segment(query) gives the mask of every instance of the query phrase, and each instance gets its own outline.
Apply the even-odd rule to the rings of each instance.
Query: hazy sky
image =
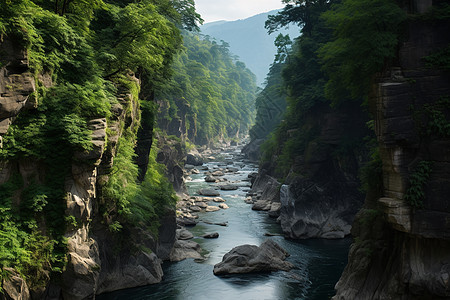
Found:
[[[206,23],[221,20],[226,20],[228,21],[246,18],[261,13],[284,7],[284,6],[281,0],[195,0],[196,8],[197,12],[201,14]]]

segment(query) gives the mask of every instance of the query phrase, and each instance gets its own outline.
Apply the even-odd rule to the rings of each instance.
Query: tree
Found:
[[[396,56],[396,50],[399,40],[402,22],[406,20],[406,13],[392,0],[344,0],[341,4],[337,4],[329,11],[324,14],[324,19],[334,31],[334,39],[322,46],[319,52],[323,68],[330,78],[326,86],[326,93],[327,97],[336,101],[349,92],[352,98],[356,99],[367,95],[370,83],[375,73],[381,71],[387,60],[393,60]]]

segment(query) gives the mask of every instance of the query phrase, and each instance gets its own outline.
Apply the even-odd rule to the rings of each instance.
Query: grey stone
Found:
[[[223,184],[219,185],[220,189],[225,191],[236,190],[238,189],[238,186],[231,184]]]
[[[219,237],[219,233],[215,232],[213,233],[208,233],[204,235],[203,234],[203,238],[210,239],[215,239]]]
[[[231,251],[224,255],[222,262],[215,265],[213,271],[215,275],[236,274],[259,272],[269,272],[281,270],[287,271],[293,268],[293,265],[285,260],[289,255],[286,251],[277,244],[271,240],[266,240],[260,247],[253,245],[244,245],[233,248]]]
[[[202,255],[200,254],[201,250],[201,248],[199,244],[195,242],[191,241],[189,241],[179,240],[175,242],[174,246],[170,255],[170,260],[174,262],[182,261],[183,260],[189,258],[199,259],[203,259]]]
[[[209,189],[200,189],[198,192],[198,194],[205,196],[209,196],[212,197],[216,196],[220,196],[220,194],[217,190]]]

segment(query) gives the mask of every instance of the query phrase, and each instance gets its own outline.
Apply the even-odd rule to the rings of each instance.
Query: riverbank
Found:
[[[195,167],[200,173],[186,174],[186,185],[188,194],[186,203],[208,202],[208,206],[217,206],[224,202],[230,208],[209,212],[204,208],[197,212],[189,211],[194,216],[197,225],[185,227],[194,237],[188,241],[198,243],[204,258],[200,260],[188,259],[178,262],[163,262],[164,279],[160,284],[120,291],[98,296],[99,300],[146,299],[228,299],[236,298],[245,299],[326,299],[334,295],[334,287],[346,263],[350,239],[332,241],[320,240],[293,241],[284,239],[279,225],[274,218],[270,218],[265,212],[255,211],[245,201],[250,190],[250,174],[257,172],[257,165],[245,160],[240,153],[240,147],[232,146],[217,153],[215,159],[222,158],[218,160],[212,160]],[[218,277],[213,275],[213,266],[221,261],[223,256],[234,247],[245,244],[259,245],[267,239],[272,239],[292,255],[286,260],[295,266],[291,272],[275,272],[268,274],[252,274]],[[228,169],[233,171],[224,173],[222,182],[205,182],[206,172]],[[219,191],[219,196],[210,197],[198,194],[198,191],[207,188]],[[220,190],[219,186],[224,182],[238,186],[237,190]],[[205,239],[203,235],[217,231],[219,237],[215,239]],[[198,201],[216,197],[222,198],[226,202]],[[177,213],[187,213],[180,206]],[[266,234],[273,235],[269,238]],[[226,226],[214,225],[221,224]]]

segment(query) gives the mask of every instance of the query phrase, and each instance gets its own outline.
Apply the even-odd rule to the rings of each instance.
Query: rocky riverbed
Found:
[[[177,241],[170,257],[173,262],[163,263],[164,278],[160,284],[102,295],[98,299],[159,299],[163,298],[178,299],[228,299],[236,297],[244,299],[326,299],[334,295],[334,287],[345,265],[350,241],[346,239],[333,241],[320,240],[300,241],[285,240],[280,225],[264,211],[251,210],[253,206],[265,197],[263,193],[251,191],[251,183],[257,171],[257,165],[243,158],[240,153],[240,147],[230,147],[204,154],[196,165],[188,164],[183,176],[188,193],[180,195],[182,199],[177,206]],[[222,261],[224,256],[234,248],[243,245],[260,245],[269,240],[275,242],[290,254],[285,263],[294,267],[289,271],[278,271],[270,273],[240,274],[217,276],[213,274],[214,266]],[[197,163],[191,158],[191,163]],[[274,214],[278,210],[274,207]]]

